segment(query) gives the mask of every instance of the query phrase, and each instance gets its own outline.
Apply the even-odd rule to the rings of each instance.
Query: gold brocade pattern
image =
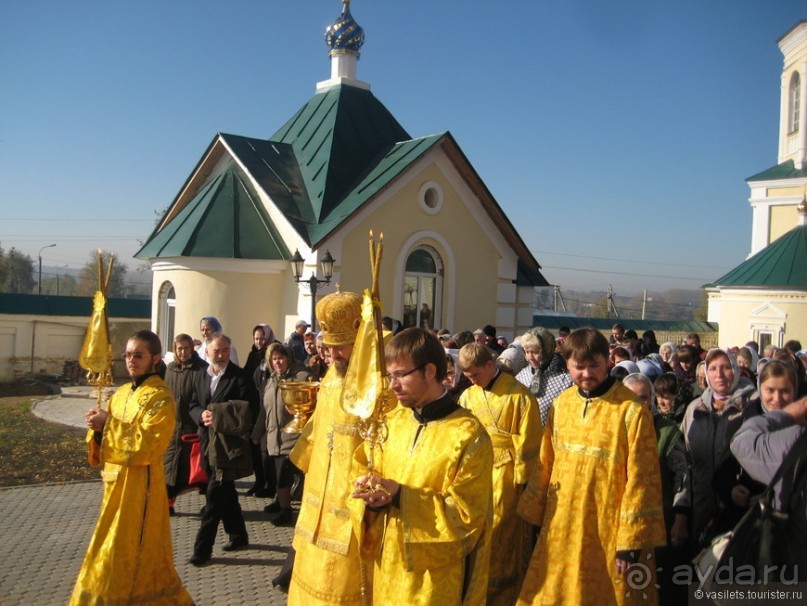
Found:
[[[528,546],[525,539],[528,535],[525,522],[516,513],[519,498],[537,460],[542,434],[542,426],[537,401],[531,392],[511,375],[502,373],[494,382],[490,391],[475,385],[464,391],[460,399],[460,405],[472,411],[491,436],[494,456],[493,475],[493,522],[487,603],[493,605],[501,604],[508,606],[515,602],[522,581]]]
[[[117,605],[131,604],[172,605],[193,604],[191,597],[182,585],[174,566],[163,463],[163,454],[172,436],[175,423],[175,403],[170,391],[159,377],[151,376],[133,392],[129,384],[120,387],[111,399],[101,445],[95,443],[93,430],[88,431],[89,458],[93,464],[103,464],[104,491],[100,514],[75,586],[70,604]]]
[[[349,504],[355,523],[362,528],[361,551],[367,558],[375,558],[373,604],[484,604],[487,587],[491,525],[492,445],[486,432],[469,411],[457,410],[443,419],[420,426],[410,409],[398,408],[388,416],[389,437],[376,461],[378,473],[401,484],[399,507],[392,506],[377,516],[370,526],[363,526],[365,509],[360,499],[353,499]],[[366,469],[367,448],[356,452],[355,476],[361,476]]]
[[[363,443],[357,429],[358,418],[344,412],[341,406],[343,380],[332,366],[321,381],[316,409],[306,425],[290,455],[291,461],[306,474],[304,493],[295,532],[293,544],[296,554],[288,601],[288,605],[345,604],[362,604],[360,566],[358,547],[346,505],[346,500],[352,492],[352,479],[350,475],[353,453]]]
[[[573,386],[560,394],[550,412],[542,440],[540,460],[519,504],[519,513],[542,529],[523,584],[518,604],[581,604],[601,606],[656,602],[653,547],[664,545],[666,537],[661,506],[661,491],[656,441],[652,417],[646,408],[634,401],[634,393],[617,381],[601,398],[584,399]],[[646,586],[630,588],[615,567],[616,551],[643,550],[638,564],[648,573]]]

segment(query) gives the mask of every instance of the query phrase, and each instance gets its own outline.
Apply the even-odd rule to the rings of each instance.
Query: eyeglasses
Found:
[[[422,365],[405,372],[388,373],[386,376],[390,383],[394,381],[400,382],[404,378],[413,373],[424,368],[425,364]]]

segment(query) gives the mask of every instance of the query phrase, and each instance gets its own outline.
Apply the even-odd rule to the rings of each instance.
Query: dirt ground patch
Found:
[[[30,397],[1,397],[0,403],[0,487],[95,479],[99,479],[99,470],[88,465],[84,430],[46,421],[31,413],[32,401]]]

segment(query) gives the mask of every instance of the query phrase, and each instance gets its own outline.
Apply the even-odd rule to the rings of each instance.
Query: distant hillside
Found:
[[[645,319],[672,320],[705,320],[706,291],[698,289],[673,289],[664,292],[648,291],[645,306]],[[603,291],[586,291],[562,290],[557,301],[557,309],[562,311],[561,298],[567,310],[579,316],[616,318],[607,299],[607,293]],[[642,315],[643,295],[621,296],[617,293],[614,297],[614,303],[620,319],[640,319]],[[537,289],[536,306],[540,309],[555,309],[555,297],[552,289]]]

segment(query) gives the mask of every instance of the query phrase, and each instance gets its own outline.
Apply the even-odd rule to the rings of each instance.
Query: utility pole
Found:
[[[42,266],[42,251],[47,248],[54,247],[56,246],[55,242],[54,244],[47,245],[40,248],[38,256],[38,266],[39,264],[38,273],[38,294],[41,295]]]
[[[563,311],[567,313],[567,309],[561,293],[559,285],[553,285],[554,295],[554,311],[558,312],[558,300],[559,300]]]
[[[614,300],[614,292],[611,284],[609,284],[607,295],[607,301],[608,305],[613,312],[615,318],[619,318],[619,313],[616,307]]]
[[[647,289],[644,289],[643,291],[642,310],[641,315],[641,319],[644,320],[645,318],[646,307],[647,299]]]
[[[60,296],[60,277],[61,271],[68,267],[68,265],[64,265],[59,268],[56,275],[56,296]]]

